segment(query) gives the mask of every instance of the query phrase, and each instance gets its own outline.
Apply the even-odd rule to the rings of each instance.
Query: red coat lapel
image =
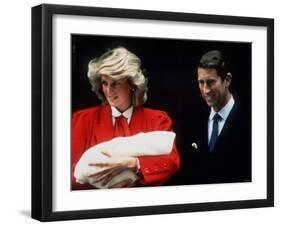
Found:
[[[96,139],[96,143],[99,143],[107,141],[112,139],[113,137],[113,129],[111,113],[111,109],[109,105],[105,105],[101,106],[99,111],[97,115],[97,118],[95,127],[95,131],[94,131]]]
[[[141,107],[137,107],[133,109],[135,110],[134,111],[129,126],[131,133],[131,135],[134,135],[140,132],[145,132],[144,119],[143,114],[144,109]]]

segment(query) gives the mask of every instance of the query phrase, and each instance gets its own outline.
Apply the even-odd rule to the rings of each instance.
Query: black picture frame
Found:
[[[274,206],[274,20],[267,18],[260,18],[229,16],[209,15],[182,13],[109,8],[57,5],[43,4],[32,8],[32,218],[42,221],[69,220],[78,219],[114,217],[157,214],[162,214],[186,212],[220,210],[249,208],[266,207]],[[252,27],[261,27],[266,28],[267,39],[266,40],[266,49],[267,57],[266,61],[267,69],[266,73],[267,89],[266,97],[267,103],[267,107],[266,111],[267,115],[266,121],[267,125],[267,145],[266,198],[264,199],[229,201],[223,201],[199,203],[192,203],[178,204],[172,203],[168,205],[156,205],[136,207],[107,208],[88,210],[54,211],[52,207],[54,199],[52,190],[53,182],[52,160],[53,132],[53,80],[52,76],[53,64],[53,47],[52,43],[53,25],[53,16],[57,14],[64,15],[73,15],[93,17],[108,18],[140,19],[162,21],[188,22],[223,25],[238,25]]]

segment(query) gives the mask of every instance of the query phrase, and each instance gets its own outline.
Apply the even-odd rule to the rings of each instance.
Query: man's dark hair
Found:
[[[216,69],[219,76],[224,80],[228,72],[227,65],[223,55],[222,52],[221,52],[217,50],[213,50],[204,54],[201,58],[198,64],[198,67],[206,69]]]

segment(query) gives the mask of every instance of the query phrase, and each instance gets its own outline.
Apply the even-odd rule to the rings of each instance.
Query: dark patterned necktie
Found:
[[[114,133],[114,137],[123,137],[130,136],[130,131],[127,121],[127,119],[122,115],[118,117],[115,117]]]
[[[211,137],[209,143],[209,151],[212,152],[214,151],[215,145],[217,141],[218,135],[218,123],[221,119],[221,116],[220,115],[216,113],[213,118],[213,127]]]

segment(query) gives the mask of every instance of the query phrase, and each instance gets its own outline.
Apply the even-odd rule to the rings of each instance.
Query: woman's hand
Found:
[[[104,150],[103,154],[108,157],[107,160],[100,163],[90,163],[89,166],[98,167],[103,167],[107,169],[101,171],[97,173],[91,174],[90,177],[94,177],[96,178],[95,183],[103,181],[102,182],[102,186],[104,186],[111,181],[113,177],[114,177],[120,173],[124,170],[129,169],[135,171],[136,171],[137,167],[137,158],[135,157],[114,156],[112,156]],[[129,179],[116,184],[112,185],[112,187],[125,187],[132,186],[132,181]]]

